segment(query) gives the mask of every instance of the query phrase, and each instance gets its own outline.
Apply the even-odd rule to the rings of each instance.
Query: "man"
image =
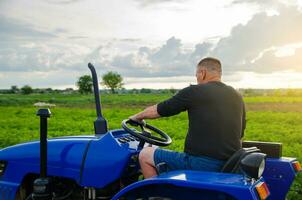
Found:
[[[188,111],[189,124],[188,131],[185,142],[184,152],[182,153],[151,147],[146,147],[139,153],[139,160],[143,175],[147,178],[157,175],[156,166],[160,163],[166,163],[168,170],[179,170],[183,169],[211,171],[219,171],[227,159],[235,152],[241,148],[241,139],[244,135],[245,123],[245,112],[244,103],[239,93],[234,89],[221,82],[221,76],[222,72],[220,60],[208,57],[201,60],[197,65],[196,72],[197,85],[192,85],[181,90],[173,97],[156,105],[150,106],[143,111],[130,117],[130,119],[139,121],[145,119],[155,119],[155,118],[172,116],[184,111]]]

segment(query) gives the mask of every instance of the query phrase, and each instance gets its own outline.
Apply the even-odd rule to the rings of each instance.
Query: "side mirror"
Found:
[[[264,171],[265,167],[265,162],[266,154],[260,153],[253,153],[246,155],[240,162],[240,168],[245,175],[249,178],[257,179],[261,177]]]

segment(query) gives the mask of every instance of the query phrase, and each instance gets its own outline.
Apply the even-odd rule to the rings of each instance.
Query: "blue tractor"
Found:
[[[122,121],[122,129],[114,130],[107,130],[107,121],[102,117],[99,95],[98,81],[94,67],[88,63],[93,79],[97,118],[94,123],[95,135],[52,138],[47,140],[47,119],[51,114],[49,109],[41,109],[36,113],[40,118],[40,141],[35,141],[24,143],[9,147],[0,150],[0,200],[81,200],[118,199],[123,200],[164,199],[168,200],[191,199],[216,199],[220,200],[241,199],[245,200],[268,199],[284,199],[295,177],[301,170],[299,162],[294,158],[282,157],[282,145],[278,143],[255,142],[249,141],[243,142],[243,147],[230,158],[220,172],[208,172],[183,170],[166,172],[164,162],[157,166],[159,175],[149,179],[142,179],[138,158],[139,151],[146,145],[166,146],[171,143],[170,137],[161,130],[146,123],[139,123],[128,120]]]

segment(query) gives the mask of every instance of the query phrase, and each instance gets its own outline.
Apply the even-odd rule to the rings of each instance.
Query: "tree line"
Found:
[[[28,85],[22,86],[24,87],[19,88],[15,85],[11,86],[11,88],[7,90],[0,90],[0,93],[17,94],[22,93],[20,94],[25,94],[25,95],[33,93],[71,93],[78,92],[82,94],[85,94],[92,93],[93,89],[93,84],[92,77],[89,75],[84,75],[80,77],[79,77],[76,83],[76,85],[78,89],[77,91],[73,90],[73,88],[67,88],[63,90],[54,89],[50,88],[41,89],[39,88],[35,88],[35,89]],[[118,93],[129,93],[133,94],[144,93],[171,93],[173,94],[177,92],[177,90],[173,88],[167,89],[158,89],[160,90],[154,89],[145,88],[139,89],[133,89],[127,90],[122,86],[124,85],[122,76],[116,72],[114,72],[110,71],[102,76],[102,82],[99,83],[106,88],[106,89],[101,92],[108,92],[108,91],[113,94]]]
[[[92,93],[93,89],[93,83],[91,75],[84,75],[79,77],[76,83],[78,89],[77,91],[72,88],[67,88],[63,90],[48,88],[43,89],[39,88],[35,89],[28,85],[24,85],[23,87],[19,88],[15,85],[11,86],[11,88],[7,90],[0,90],[0,93],[16,94],[20,93],[25,95],[33,93],[71,93],[78,92],[84,94]],[[144,93],[170,93],[175,94],[178,90],[173,88],[167,89],[149,89],[147,88],[126,90],[123,86],[124,85],[122,76],[116,72],[110,71],[102,76],[102,82],[99,83],[106,88],[103,92],[107,93],[109,90],[111,94],[118,93],[129,93],[133,94]],[[252,89],[246,88],[237,90],[244,96],[302,96],[302,89]]]
[[[17,85],[13,85],[10,89],[6,90],[0,90],[0,93],[15,94],[21,93],[21,94],[42,93],[62,92],[69,93],[73,92],[73,88],[67,88],[64,90],[59,90],[50,88],[40,89],[35,89],[33,88],[29,85],[25,85],[19,89]],[[110,71],[102,76],[102,80],[101,84],[111,91],[111,93],[116,93],[117,88],[118,89],[122,89],[123,84],[124,85],[122,76],[116,72],[114,72]],[[93,84],[92,77],[89,75],[84,75],[80,77],[79,77],[76,83],[76,85],[78,88],[78,92],[82,94],[84,94],[91,93],[93,89]]]

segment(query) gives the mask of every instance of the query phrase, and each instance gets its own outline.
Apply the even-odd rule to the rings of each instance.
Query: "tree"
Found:
[[[19,88],[15,85],[11,86],[10,92],[14,94],[18,93],[19,92]]]
[[[115,93],[115,89],[119,89],[122,88],[123,82],[122,84],[123,79],[121,75],[115,72],[110,71],[110,72],[107,73],[102,76],[102,80],[103,80],[102,84],[106,86],[108,88],[110,88],[112,93]]]
[[[93,84],[92,79],[90,75],[84,75],[80,77],[79,78],[76,84],[78,86],[79,90],[79,91],[81,94],[90,93],[92,92],[92,88]]]
[[[151,89],[146,88],[142,88],[140,91],[140,93],[151,93],[152,92]]]
[[[52,93],[53,91],[53,89],[51,88],[47,88],[44,90],[48,93]]]
[[[31,86],[27,85],[26,85],[22,87],[21,90],[22,94],[27,94],[25,95],[33,93],[33,90]]]
[[[170,93],[174,94],[178,91],[172,87],[169,89]]]

